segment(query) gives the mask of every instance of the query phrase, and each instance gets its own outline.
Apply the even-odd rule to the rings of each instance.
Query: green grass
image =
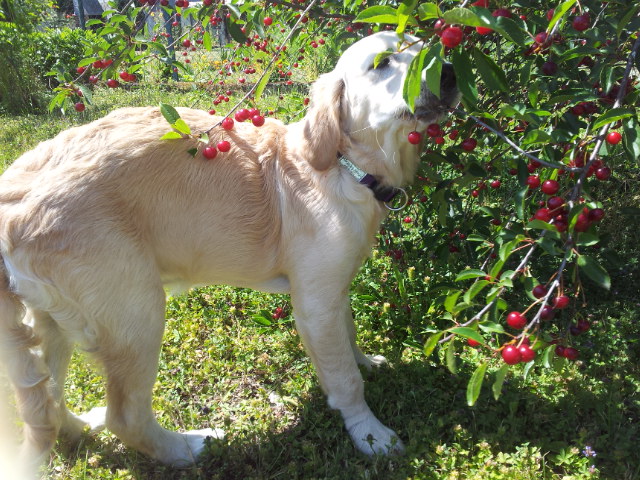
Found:
[[[466,407],[465,388],[479,355],[474,349],[463,349],[459,356],[459,373],[453,376],[435,355],[426,359],[420,349],[421,325],[432,320],[417,304],[410,314],[384,305],[397,286],[389,259],[379,254],[368,262],[357,281],[353,304],[361,344],[366,352],[385,354],[392,365],[366,374],[366,398],[379,419],[398,432],[408,448],[405,457],[369,459],[355,451],[337,413],[329,409],[289,316],[270,326],[260,325],[252,317],[279,306],[290,312],[289,298],[224,287],[198,289],[168,301],[166,333],[154,403],[160,423],[171,429],[218,427],[228,432],[224,441],[212,441],[199,465],[189,469],[171,469],[122,446],[109,432],[86,438],[78,445],[59,444],[53,454],[49,470],[51,479],[447,479],[562,480],[592,479],[627,480],[640,478],[640,466],[636,446],[640,433],[640,365],[637,232],[638,221],[607,219],[614,247],[630,262],[612,275],[612,292],[589,291],[592,328],[582,340],[582,359],[557,371],[536,366],[524,379],[522,366],[513,368],[498,401],[493,398],[488,381],[476,406]],[[26,149],[72,124],[91,120],[118,106],[167,103],[210,108],[202,93],[169,91],[158,88],[135,88],[128,92],[99,90],[94,97],[95,107],[78,117],[35,116],[0,119],[0,161],[6,165]],[[80,354],[74,356],[67,384],[68,404],[79,413],[103,404],[104,388],[98,371]],[[598,454],[593,458],[583,453],[587,445]],[[265,101],[278,104],[278,95],[270,95]]]

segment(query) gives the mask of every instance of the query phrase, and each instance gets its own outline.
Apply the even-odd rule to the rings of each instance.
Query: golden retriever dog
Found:
[[[223,284],[291,294],[296,326],[316,370],[330,407],[339,410],[357,449],[368,454],[401,453],[403,446],[397,435],[378,420],[365,401],[363,380],[358,365],[369,367],[385,362],[383,357],[364,355],[357,346],[349,299],[350,283],[368,254],[391,197],[413,178],[421,149],[407,141],[407,134],[439,119],[459,99],[452,67],[444,65],[439,99],[424,86],[412,114],[402,97],[403,84],[410,64],[421,48],[416,39],[387,32],[365,37],[346,50],[334,70],[321,76],[312,86],[310,109],[301,121],[287,125],[271,118],[260,128],[241,122],[229,131],[214,126],[219,120],[200,110],[177,109],[192,131],[209,131],[213,145],[225,137],[233,148],[211,160],[187,152],[203,145],[193,138],[161,140],[170,127],[157,108],[123,108],[91,123],[64,131],[17,159],[0,178],[0,353],[12,384],[23,423],[22,459],[35,466],[45,463],[59,433],[76,439],[88,424],[94,430],[105,426],[125,444],[167,464],[187,465],[196,461],[207,437],[220,437],[222,431],[209,429],[179,433],[163,429],[155,420],[151,405],[165,323],[165,286]],[[106,380],[106,406],[76,417],[64,404],[63,388],[70,357],[76,345],[101,364]],[[374,67],[375,56],[388,49],[395,52]]]

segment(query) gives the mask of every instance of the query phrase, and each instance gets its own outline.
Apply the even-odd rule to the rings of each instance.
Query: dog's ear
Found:
[[[308,112],[304,119],[303,138],[309,162],[314,169],[321,171],[326,170],[337,162],[337,154],[339,150],[343,133],[341,128],[340,115],[344,82],[334,71],[320,76],[311,89],[311,104]]]

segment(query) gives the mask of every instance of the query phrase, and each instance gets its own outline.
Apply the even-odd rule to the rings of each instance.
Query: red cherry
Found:
[[[207,146],[203,149],[202,153],[204,157],[208,159],[212,159],[216,157],[218,152],[217,151],[215,147],[211,146]]]
[[[493,31],[491,28],[479,26],[476,26],[476,30],[478,34],[483,35],[487,35],[493,32]]]
[[[559,190],[560,186],[558,182],[554,180],[547,180],[542,183],[541,187],[541,191],[546,194],[548,195],[552,195],[556,194]]]
[[[536,352],[527,344],[523,343],[518,349],[521,355],[521,360],[523,363],[527,363],[535,359],[536,355]]]
[[[236,112],[234,116],[235,120],[239,122],[243,122],[249,118],[250,118],[250,111],[244,108],[241,108]]]
[[[263,116],[259,115],[254,115],[251,119],[252,122],[254,126],[259,127],[265,124],[265,119]]]
[[[580,213],[577,217],[577,219],[574,227],[575,231],[580,232],[584,232],[588,230],[590,226],[590,222],[587,214],[583,213]]]
[[[550,222],[552,218],[552,214],[550,210],[544,207],[537,210],[534,215],[534,219],[540,220],[546,222]]]
[[[601,167],[596,170],[595,175],[598,180],[606,180],[611,177],[611,172],[610,168],[605,166],[606,167]]]
[[[605,213],[603,209],[599,208],[595,208],[591,210],[590,210],[587,215],[589,221],[594,222],[600,221],[605,215]]]
[[[527,322],[526,317],[521,313],[516,311],[512,311],[507,316],[507,324],[511,327],[515,329],[521,329],[525,327]]]
[[[540,185],[540,179],[538,175],[529,175],[526,181],[527,186],[528,184],[529,189],[535,189],[539,187]]]
[[[274,20],[270,17],[265,17],[263,21],[263,22],[265,26],[269,26],[272,25],[273,21]]]
[[[510,11],[504,8],[500,8],[491,13],[494,18],[495,17],[505,17],[509,18],[512,16]]]
[[[84,67],[78,67],[77,66],[76,71],[78,74],[82,74],[86,71],[86,67],[82,66]]]
[[[493,180],[490,182],[490,186],[495,189],[499,188],[501,185],[501,181],[499,180]]]
[[[120,85],[118,81],[114,79],[108,79],[106,83],[109,88],[116,88]]]
[[[542,309],[540,315],[541,320],[551,320],[555,315],[555,313],[552,307],[548,305],[545,305]]]
[[[460,145],[462,149],[469,152],[474,150],[475,149],[477,145],[477,141],[473,138],[466,138]]]
[[[556,355],[564,358],[565,354],[566,347],[562,345],[557,345],[554,350]]]
[[[558,66],[555,62],[551,61],[546,61],[542,66],[542,72],[546,75],[550,76],[555,74],[558,70]]]
[[[535,42],[540,45],[544,44],[546,42],[548,35],[546,32],[541,32],[535,35]]]
[[[435,137],[442,136],[443,134],[441,127],[437,124],[431,124],[427,127],[426,132],[429,137]]]
[[[484,8],[488,8],[489,4],[489,0],[477,0],[477,1],[472,3],[473,6],[476,6]]]
[[[82,102],[77,102],[76,104],[75,102],[74,109],[78,112],[82,112],[84,111],[86,107],[84,103]]]
[[[420,143],[422,138],[422,136],[419,132],[415,131],[413,131],[408,134],[408,139],[409,143],[416,145]]]
[[[575,360],[579,357],[579,353],[578,350],[572,347],[567,347],[564,349],[563,356],[566,358],[570,360]]]
[[[572,23],[572,27],[576,30],[581,32],[589,28],[590,24],[590,18],[589,16],[586,12],[585,14],[577,16],[573,19]]]
[[[554,300],[553,307],[556,309],[563,309],[567,307],[569,305],[570,301],[569,297],[565,295],[558,295]]]
[[[412,218],[409,216],[408,216],[403,219],[404,224],[405,223],[408,223],[406,224],[412,223]]]
[[[614,132],[609,132],[606,137],[606,142],[612,145],[618,144],[622,140],[622,136],[619,132],[613,131]]]
[[[555,12],[554,9],[550,9],[549,11],[548,9],[546,16],[548,21],[552,21],[551,20],[553,17]]]
[[[564,199],[562,197],[554,196],[556,197],[552,197],[547,200],[547,205],[550,210],[556,210],[562,207],[565,203]]]
[[[539,284],[534,287],[532,291],[532,294],[535,298],[539,299],[544,297],[548,292],[548,291],[545,285]]]
[[[234,125],[234,122],[232,118],[226,117],[226,118],[222,120],[221,124],[222,128],[226,130],[230,130],[233,129]]]
[[[227,152],[230,150],[231,146],[230,142],[226,140],[223,140],[217,143],[217,149],[221,152]]]
[[[514,345],[509,345],[502,350],[501,355],[506,364],[513,365],[520,363],[522,356],[520,351]]]
[[[89,82],[92,84],[96,84],[98,81],[100,79],[96,76],[95,75],[91,75],[90,77],[89,75]]]
[[[589,330],[591,327],[591,326],[590,322],[584,319],[580,319],[577,323],[577,327],[579,328],[581,332],[585,332]]]
[[[463,36],[463,31],[458,27],[454,26],[452,27],[448,27],[442,32],[441,39],[442,44],[447,47],[452,48],[456,47],[462,42]]]
[[[473,339],[469,338],[467,338],[467,344],[472,347],[476,347],[480,345],[480,342],[477,341]]]
[[[191,47],[191,41],[188,39],[184,39],[182,42],[183,47],[187,48]]]

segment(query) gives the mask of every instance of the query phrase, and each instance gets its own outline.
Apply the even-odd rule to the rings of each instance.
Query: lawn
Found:
[[[381,353],[389,359],[390,366],[365,374],[367,400],[378,417],[401,435],[408,452],[400,458],[368,458],[355,451],[338,414],[327,407],[312,366],[299,342],[288,298],[223,287],[202,288],[168,299],[166,333],[154,406],[161,423],[168,428],[188,429],[218,426],[228,432],[224,441],[212,441],[197,468],[171,469],[123,447],[108,431],[73,446],[59,444],[52,456],[49,469],[51,479],[483,479],[592,479],[627,480],[640,478],[640,462],[635,447],[640,436],[639,293],[640,272],[637,246],[638,216],[612,216],[604,226],[610,231],[610,243],[627,262],[612,273],[612,288],[608,293],[594,287],[588,293],[591,330],[585,334],[580,361],[558,363],[562,370],[534,367],[525,378],[522,366],[513,367],[499,399],[494,399],[488,382],[474,408],[466,405],[465,390],[478,353],[470,348],[460,350],[457,375],[452,374],[435,355],[426,359],[421,347],[430,313],[416,304],[411,311],[390,308],[387,303],[397,286],[390,258],[375,252],[354,283],[353,306],[361,344],[367,353]],[[98,90],[94,96],[95,106],[79,116],[44,115],[0,118],[0,163],[5,167],[23,151],[73,124],[99,117],[117,106],[167,103],[209,108],[203,93],[152,88],[121,91]],[[98,369],[80,354],[74,356],[67,384],[68,404],[78,413],[103,404],[104,388]],[[625,184],[629,191],[618,200],[615,210],[638,205],[638,171]],[[286,314],[280,321],[267,322],[277,306]],[[271,91],[265,103],[278,104],[280,92]],[[411,288],[411,278],[406,278],[405,288]]]

